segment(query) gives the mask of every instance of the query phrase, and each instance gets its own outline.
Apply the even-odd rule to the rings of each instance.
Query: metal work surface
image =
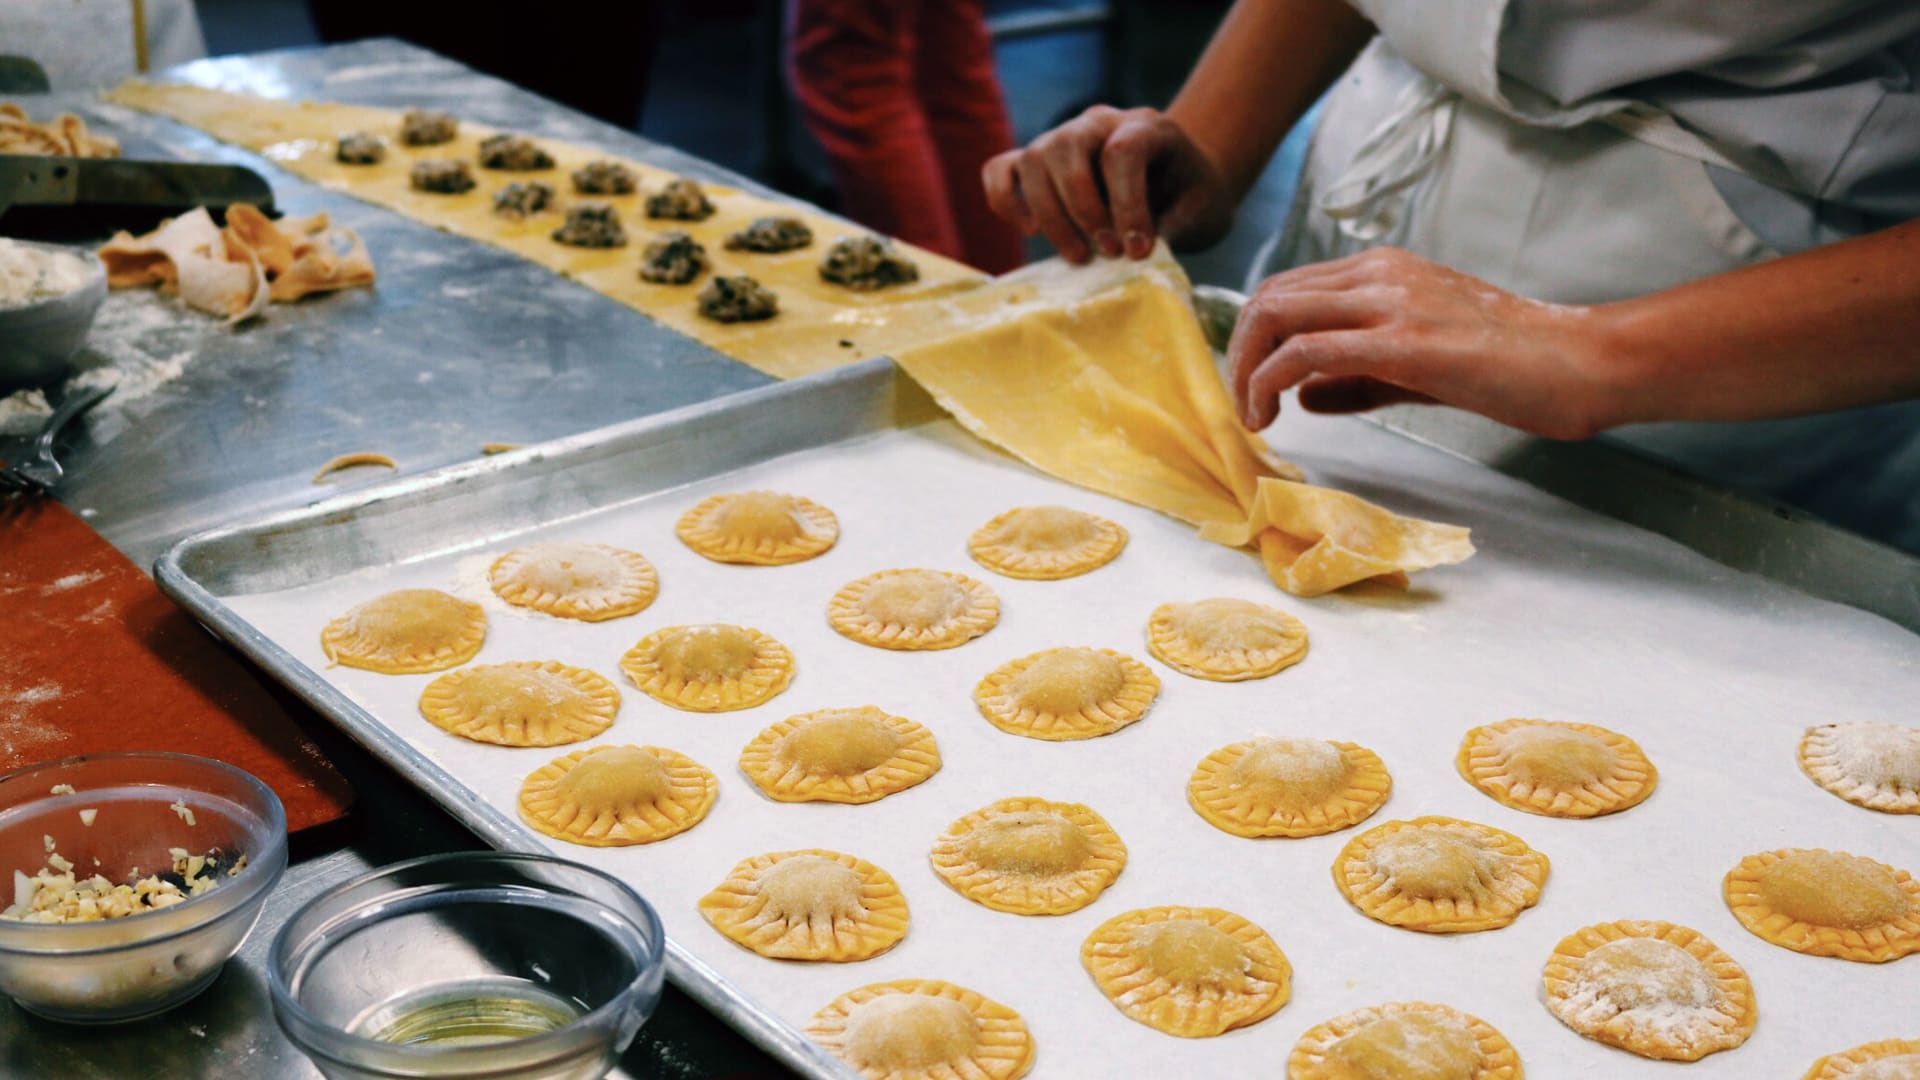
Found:
[[[1665,1068],[1573,1036],[1537,1001],[1538,970],[1557,940],[1581,926],[1623,917],[1660,917],[1702,930],[1747,968],[1766,1016],[1748,1047],[1689,1066],[1702,1077],[1748,1077],[1756,1063],[1803,1063],[1897,1027],[1920,983],[1904,965],[1850,965],[1796,955],[1750,936],[1721,902],[1720,877],[1744,855],[1784,846],[1836,847],[1912,868],[1920,853],[1902,818],[1861,810],[1821,790],[1800,773],[1794,754],[1806,723],[1886,719],[1920,693],[1920,653],[1911,634],[1878,617],[1802,595],[1375,426],[1334,417],[1299,420],[1276,439],[1313,477],[1420,514],[1471,525],[1482,551],[1466,564],[1418,575],[1411,593],[1369,587],[1311,600],[1278,597],[1251,554],[1204,543],[1176,521],[1044,477],[982,446],[947,420],[907,426],[912,386],[876,362],[718,401],[188,540],[160,564],[163,587],[497,846],[547,849],[618,874],[654,899],[676,944],[676,979],[810,1074],[819,1066],[792,1031],[832,996],[868,981],[944,977],[1021,1010],[1039,1047],[1036,1076],[1247,1075],[1283,1056],[1304,1029],[1334,1014],[1387,999],[1444,1000],[1492,1022],[1537,1070],[1614,1078],[1662,1075]],[[506,749],[454,739],[418,716],[417,697],[432,675],[397,677],[327,666],[316,631],[328,616],[391,588],[443,587],[489,608],[485,662],[549,656],[606,672],[640,634],[678,622],[749,621],[793,648],[799,671],[791,688],[765,705],[722,715],[677,712],[629,690],[615,725],[588,745],[647,742],[679,749],[719,774],[720,796],[707,820],[673,841],[630,848],[585,848],[541,839],[514,818],[522,777],[562,751]],[[1192,764],[1217,746],[1269,733],[1350,739],[1381,752],[1394,776],[1393,796],[1375,822],[1438,813],[1508,828],[1551,856],[1554,868],[1538,907],[1504,930],[1452,937],[1385,928],[1354,913],[1326,876],[1350,832],[1268,844],[1224,835],[1187,809],[1184,788]],[[1147,613],[1163,601],[1219,595],[1281,602],[1314,636],[1307,662],[1268,681],[1214,684],[1161,670],[1161,695],[1143,721],[1107,738],[1055,744],[1002,734],[976,715],[968,691],[987,670],[1048,645],[1093,645],[1140,656]],[[1124,1018],[1094,991],[1077,961],[1080,941],[1102,921],[1131,908],[1173,902],[1221,906],[1266,927],[1293,960],[1293,1001],[1275,1018],[1218,1040],[1174,1040]],[[769,963],[704,925],[693,904],[738,858],[811,846],[859,854],[896,876],[915,914],[904,943],[855,967]],[[1110,820],[1132,853],[1119,881],[1091,908],[1042,920],[993,913],[954,894],[927,867],[927,846],[953,818],[1014,792],[1086,803]],[[1498,805],[1456,775],[1453,756],[1467,728],[1518,714],[1600,723],[1636,738],[1659,769],[1660,785],[1644,805],[1595,822],[1538,817]],[[923,722],[939,737],[943,768],[924,784],[870,806],[782,805],[761,798],[730,764],[760,727],[798,711],[868,702]],[[976,643],[937,653],[882,652],[838,638],[820,616],[841,582],[901,564],[969,571],[1001,596],[1000,625]],[[663,593],[643,615],[601,624],[557,620],[502,605],[484,583],[491,560],[521,542],[618,538],[659,567]],[[761,488],[801,492],[835,509],[844,530],[838,546],[813,561],[777,569],[713,565],[672,539],[678,514],[710,493]],[[1065,582],[1017,582],[980,571],[965,556],[964,536],[1007,505],[1079,505],[1123,523],[1132,539],[1114,565]]]

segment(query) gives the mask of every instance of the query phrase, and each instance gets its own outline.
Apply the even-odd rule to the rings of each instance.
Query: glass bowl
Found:
[[[17,874],[32,875],[48,864],[50,845],[82,878],[96,873],[118,884],[172,868],[172,847],[203,855],[213,848],[248,861],[236,876],[217,875],[217,887],[164,909],[93,922],[37,923],[0,919],[0,991],[36,1015],[67,1022],[106,1023],[148,1016],[181,1004],[208,986],[249,934],[287,862],[286,820],[281,803],[271,790],[251,775],[220,762],[184,754],[130,751],[69,757],[0,775],[0,883],[0,908],[17,901]],[[62,784],[75,789],[72,794],[52,794]]]
[[[64,245],[15,240],[18,246],[70,254],[80,259],[86,269],[86,281],[69,292],[11,305],[0,305],[0,394],[21,386],[43,386],[58,380],[69,372],[72,357],[84,342],[108,291],[105,267],[93,252]]]
[[[307,904],[282,928],[272,947],[269,978],[276,1018],[289,1038],[332,1080],[408,1077],[486,1077],[490,1080],[591,1080],[609,1071],[661,998],[665,956],[664,932],[653,909],[628,886],[600,871],[544,856],[496,851],[430,856],[397,864],[335,887]]]

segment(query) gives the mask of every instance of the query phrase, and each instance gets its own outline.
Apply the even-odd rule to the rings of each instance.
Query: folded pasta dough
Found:
[[[169,220],[146,236],[118,233],[97,252],[105,264],[110,286],[120,289],[155,284],[178,293],[188,305],[238,322],[262,313],[269,301],[288,301],[315,292],[372,284],[375,270],[362,241],[348,230],[331,228],[325,213],[275,222],[250,204],[234,204],[228,208],[226,228],[218,226],[204,207]]]

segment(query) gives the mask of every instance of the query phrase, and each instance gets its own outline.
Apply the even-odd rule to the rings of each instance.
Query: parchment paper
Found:
[[[491,632],[477,662],[551,658],[589,667],[622,683],[618,721],[593,743],[662,744],[692,755],[721,779],[712,815],[688,834],[641,848],[591,849],[550,842],[558,854],[620,874],[656,904],[671,935],[796,1026],[837,994],[872,981],[933,976],[974,988],[1023,1012],[1038,1044],[1035,1077],[1276,1076],[1303,1030],[1349,1008],[1392,1000],[1442,1001],[1482,1017],[1510,1037],[1532,1078],[1681,1076],[1681,1066],[1647,1061],[1573,1035],[1544,1009],[1539,971],[1556,941],[1583,925],[1622,918],[1666,919],[1700,929],[1745,966],[1759,995],[1759,1029],[1744,1047],[1683,1067],[1688,1078],[1796,1077],[1818,1056],[1877,1038],[1920,1036],[1920,958],[1876,966],[1798,955],[1750,936],[1720,902],[1721,876],[1747,853],[1787,846],[1832,847],[1920,871],[1920,818],[1874,814],[1824,792],[1799,772],[1794,751],[1804,726],[1846,720],[1920,721],[1920,641],[1890,623],[1725,569],[1675,545],[1356,421],[1286,418],[1278,448],[1315,477],[1408,513],[1471,525],[1481,557],[1423,576],[1410,594],[1369,587],[1307,601],[1275,596],[1254,555],[1201,542],[1181,523],[1043,477],[940,423],[807,452],[525,536],[607,542],[642,550],[661,572],[660,599],[641,615],[592,626],[507,609],[484,589],[484,568],[503,544],[228,603],[318,671],[323,621],[389,588],[448,587],[489,605]],[[1333,887],[1330,863],[1354,832],[1301,840],[1247,841],[1210,828],[1185,803],[1191,768],[1216,746],[1266,733],[1347,738],[1379,751],[1395,779],[1391,801],[1365,826],[1432,813],[1464,817],[1514,832],[1553,859],[1542,902],[1500,931],[1437,937],[1391,928],[1361,917]],[[1132,908],[1172,903],[1225,906],[1265,927],[1295,966],[1292,1001],[1272,1019],[1216,1039],[1178,1040],[1126,1019],[1097,991],[1077,960],[1081,939],[1103,920]],[[911,903],[912,931],[893,952],[856,965],[767,961],[719,936],[696,913],[695,900],[750,854],[815,846],[859,854],[895,875]],[[997,913],[960,898],[927,865],[928,845],[957,816],[1014,794],[1086,802],[1109,820],[1130,848],[1128,867],[1101,900],[1073,915],[1039,919]],[[1587,822],[1553,820],[1500,807],[1454,773],[1453,757],[1467,728],[1516,715],[1600,723],[1637,739],[1661,772],[1657,791],[1637,809]],[[771,803],[737,771],[738,750],[765,725],[802,710],[870,703],[923,722],[937,734],[945,766],[929,782],[865,807]],[[1165,688],[1145,720],[1104,739],[1052,744],[999,733],[975,712],[973,684],[1003,661],[1052,645],[1111,646],[1151,663]],[[677,712],[627,685],[615,661],[640,636],[661,626],[710,620],[755,625],[790,645],[799,665],[792,687],[761,708],[719,715]],[[991,584],[1004,603],[999,628],[960,649],[928,653],[883,652],[838,637],[825,622],[826,599],[846,580],[895,565],[960,570]],[[1218,595],[1278,603],[1306,621],[1313,643],[1305,662],[1268,680],[1222,685],[1189,679],[1149,659],[1142,634],[1158,603]],[[677,515],[707,494],[755,487],[806,494],[839,514],[843,539],[827,556],[784,569],[717,565],[690,553],[671,533]],[[1043,502],[1077,506],[1123,522],[1133,540],[1109,567],[1066,582],[1010,581],[973,564],[963,546],[970,531],[1007,507]],[[506,749],[463,742],[426,724],[414,704],[431,675],[395,677],[336,667],[326,674],[380,719],[509,815],[523,775],[568,749]]]

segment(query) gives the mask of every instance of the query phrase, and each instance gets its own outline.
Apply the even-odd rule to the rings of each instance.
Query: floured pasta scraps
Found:
[[[1824,789],[1859,806],[1888,813],[1920,814],[1920,728],[1885,722],[1864,721],[1822,725],[1808,728],[1799,746],[1799,760],[1805,773]]]
[[[741,751],[740,768],[769,798],[785,802],[868,803],[912,787],[932,776],[942,764],[934,734],[916,721],[886,713],[873,705],[854,708],[828,708],[790,717],[765,728]]]
[[[1752,985],[1740,965],[1697,931],[1667,922],[1625,920],[1586,927],[1560,941],[1547,963],[1543,979],[1548,1008],[1559,1020],[1581,1035],[1653,1059],[1690,1061],[1743,1044],[1754,1030],[1757,1013]]]
[[[375,273],[365,245],[349,230],[331,227],[326,214],[274,221],[249,204],[237,204],[228,207],[226,228],[218,227],[204,207],[169,220],[150,233],[136,237],[122,230],[98,250],[113,289],[159,285],[164,291],[177,292],[186,304],[236,322],[262,314],[269,301],[289,302],[313,293],[373,284]]]
[[[602,733],[613,723],[621,695],[609,680],[589,670],[551,661],[521,661],[463,668],[438,677],[426,687],[418,705],[423,716],[438,728],[468,740],[507,746],[551,746],[576,742]]]
[[[650,746],[600,746],[565,754],[530,774],[520,788],[519,809],[524,822],[542,834],[576,844],[599,847],[624,846],[657,842],[692,828],[705,818],[717,795],[717,780],[704,766],[673,750]]]
[[[1216,681],[1240,681],[1267,677],[1304,660],[1308,650],[1308,634],[1301,621],[1275,608],[1239,599],[1217,598],[1192,602],[1163,604],[1153,612],[1146,631],[1151,655],[1186,675]]]
[[[1120,524],[1095,515],[1061,506],[1016,507],[994,517],[971,536],[968,547],[973,558],[992,571],[1013,578],[1035,580],[1057,580],[1085,574],[1114,560],[1125,547],[1129,535]]]
[[[1192,1038],[1213,1036],[1263,1020],[1283,1007],[1289,998],[1291,967],[1283,952],[1262,929],[1237,914],[1217,908],[1173,906],[1134,910],[1115,917],[1095,929],[1082,944],[1081,960],[1102,992],[1128,1017],[1168,1034]]]
[[[1425,1002],[1396,1002],[1354,1009],[1315,1026],[1303,1034],[1288,1057],[1287,1080],[1523,1080],[1524,1074],[1518,1052],[1501,1033],[1481,1019],[1447,1005]]]
[[[408,589],[387,593],[358,605],[326,624],[320,642],[329,662],[389,674],[408,674],[438,671],[463,664],[477,654],[485,640],[487,623],[482,607],[434,589]]]
[[[1805,954],[1872,963],[1888,962],[1920,951],[1920,884],[1907,872],[1865,857],[1820,849],[1782,849],[1748,856],[1724,877],[1723,895],[1734,916],[1751,932],[1770,943]]]
[[[1114,650],[1070,647],[1044,650],[1006,663],[986,676],[975,688],[974,699],[983,716],[1003,731],[1032,738],[1055,741],[1091,738],[1110,734],[1143,718],[1160,692],[1160,681],[1146,665]]]
[[[1127,849],[1110,825],[1088,806],[1026,797],[1001,800],[956,820],[935,842],[930,856],[935,871],[960,894],[991,909],[1023,915],[1057,915],[1077,911],[1092,903],[1115,881],[1126,863]]]
[[[1388,771],[1375,752],[1352,743],[1292,736],[1261,738],[1233,744],[1212,752],[1198,764],[1188,783],[1188,800],[1201,817],[1225,832],[1244,837],[1302,837],[1320,835],[1352,827],[1375,813],[1386,802],[1392,786]]]
[[[699,911],[715,929],[730,939],[768,958],[846,962],[870,959],[894,947],[905,937],[910,923],[907,902],[895,879],[868,861],[833,851],[811,849],[759,855],[740,861],[721,884],[698,901]]]
[[[87,158],[113,158],[121,155],[120,143],[111,137],[92,134],[83,119],[73,114],[61,114],[43,124],[33,122],[21,106],[0,101],[0,154],[53,156]]]
[[[958,573],[918,568],[881,571],[848,583],[829,600],[829,621],[835,630],[856,642],[894,650],[930,650],[957,647],[993,629],[999,618],[999,599],[987,585]]]
[[[1354,906],[1370,918],[1391,926],[1432,933],[1462,933],[1506,927],[1525,909],[1537,903],[1549,870],[1549,860],[1516,836],[1485,825],[1446,817],[1424,817],[1386,823],[1362,833],[1343,847],[1332,868],[1336,884]]]
[[[557,542],[531,545],[507,552],[494,562],[488,572],[489,585],[498,596],[509,603],[559,617],[593,622],[632,615],[649,607],[659,591],[655,568],[639,553],[605,544]]]
[[[637,687],[658,701],[688,711],[713,712],[750,708],[768,700],[786,688],[795,671],[794,658],[786,646],[758,629],[722,624],[665,627],[644,637],[620,660],[620,666]]]
[[[1890,1039],[1871,1042],[1837,1053],[1823,1056],[1814,1063],[1801,1080],[1915,1080],[1920,1077],[1920,1038],[1907,1039]]]
[[[1633,739],[1596,725],[1529,719],[1512,719],[1469,730],[1456,758],[1456,768],[1466,780],[1503,805],[1531,813],[1564,818],[1584,818],[1613,813],[1636,806],[1653,791],[1657,775],[1654,767]]]
[[[696,504],[679,518],[675,533],[695,552],[716,562],[764,565],[785,565],[813,558],[832,548],[839,536],[838,520],[831,510],[804,497],[761,490],[710,496]]]
[[[397,462],[389,455],[380,452],[360,451],[340,455],[325,463],[312,478],[311,483],[318,484],[334,473],[347,469],[364,466],[378,466],[398,470]]]
[[[866,985],[842,995],[820,1010],[804,1030],[809,1038],[849,1065],[865,1080],[1016,1080],[1028,1072],[1036,1055],[1032,1037],[1018,1012],[963,987],[936,980],[912,979]]]

